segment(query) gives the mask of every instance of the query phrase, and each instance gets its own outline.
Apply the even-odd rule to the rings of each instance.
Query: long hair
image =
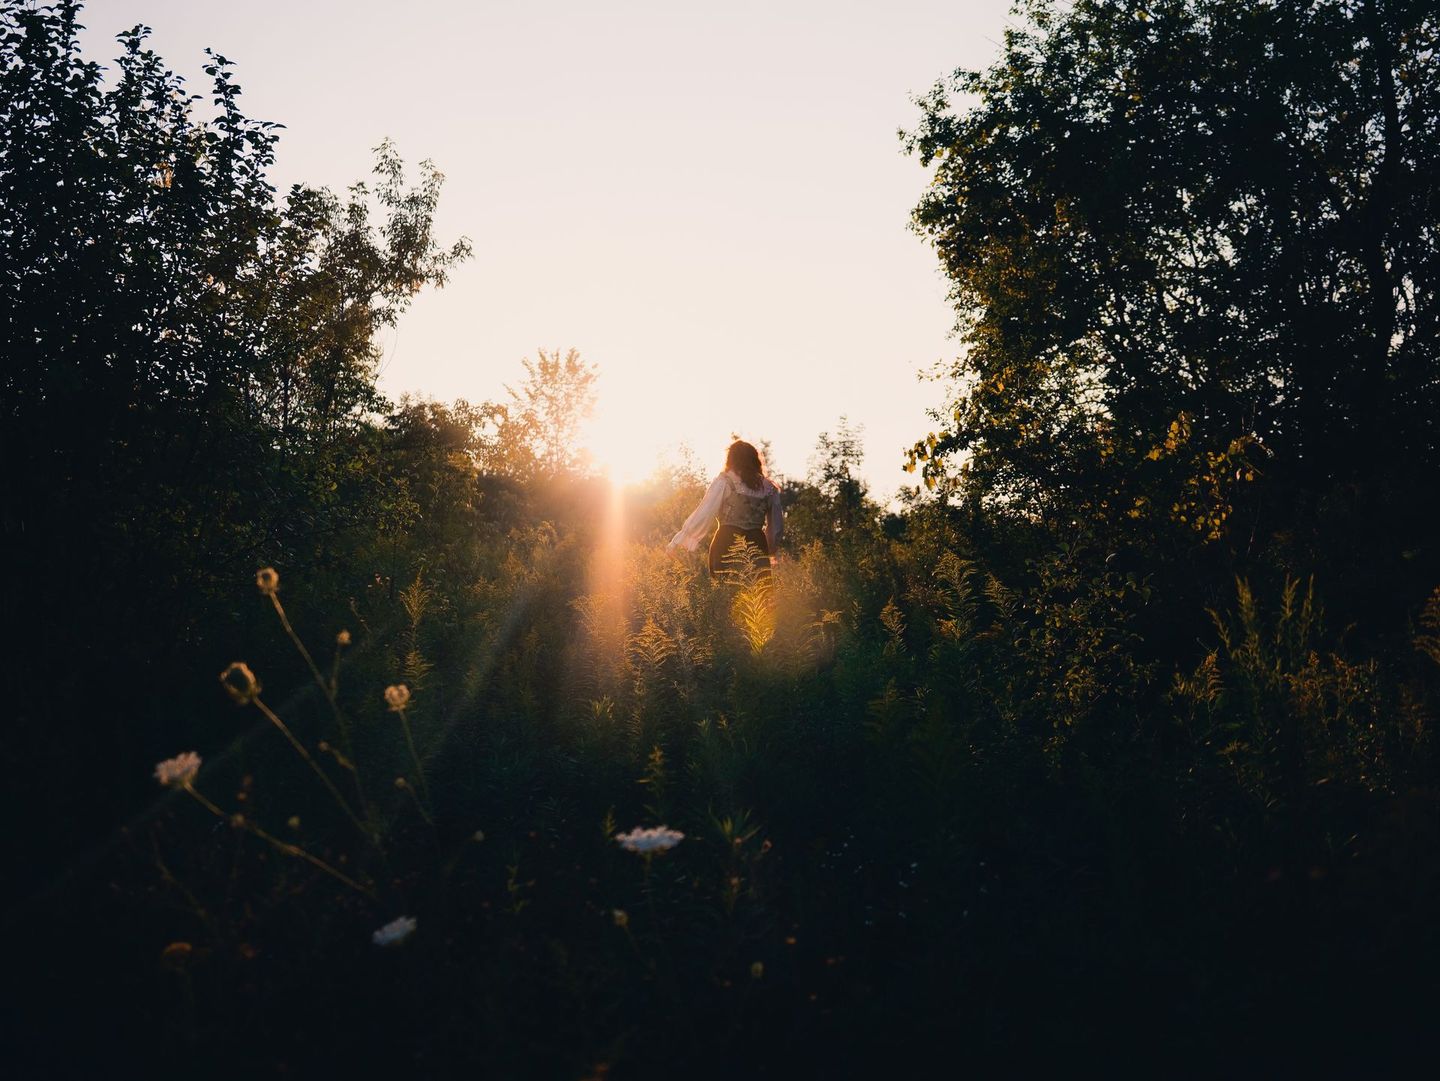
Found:
[[[761,457],[757,449],[750,443],[737,439],[728,448],[726,457],[725,468],[736,473],[747,487],[757,489],[762,487],[764,479],[764,469]]]

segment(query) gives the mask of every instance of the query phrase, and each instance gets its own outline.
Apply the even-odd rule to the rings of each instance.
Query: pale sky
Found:
[[[91,0],[84,14],[89,59],[113,59],[113,34],[140,21],[152,27],[154,48],[200,92],[205,45],[236,61],[246,115],[285,124],[272,178],[281,189],[297,181],[339,190],[369,173],[372,148],[388,135],[408,162],[431,158],[447,176],[436,226],[441,241],[468,234],[476,251],[444,290],[424,292],[386,340],[382,389],[443,399],[499,399],[537,347],[578,350],[601,370],[600,403],[590,438],[597,459],[628,480],[685,442],[709,470],[719,468],[730,433],[772,441],[774,470],[803,476],[817,436],[844,415],[864,427],[867,478],[882,501],[910,479],[900,471],[904,448],[932,428],[924,410],[941,402],[944,388],[917,375],[958,350],[935,254],[908,228],[908,214],[928,180],[918,161],[903,155],[896,133],[919,115],[910,98],[956,67],[986,66],[996,57],[1010,0],[844,0],[553,2],[494,0]]]

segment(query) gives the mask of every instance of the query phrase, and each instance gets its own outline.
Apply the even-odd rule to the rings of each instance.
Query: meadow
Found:
[[[966,347],[935,429],[908,452],[918,483],[888,505],[866,489],[853,428],[821,433],[807,475],[782,478],[787,534],[775,573],[708,574],[699,557],[663,547],[710,477],[677,465],[625,489],[599,478],[572,441],[596,372],[578,353],[538,352],[517,389],[483,404],[385,399],[375,387],[376,335],[471,249],[431,233],[441,178],[379,148],[375,178],[345,193],[268,187],[274,132],[241,114],[232,71],[215,57],[209,120],[136,32],[108,84],[74,44],[79,4],[0,6],[0,156],[8,592],[7,919],[15,945],[4,1052],[19,1076],[210,1076],[781,1077],[1028,1073],[1395,1073],[1425,1046],[1438,995],[1440,566],[1431,509],[1437,474],[1434,176],[1437,18],[1422,6],[1321,3],[1306,15],[1245,3],[1166,4],[1035,6],[992,70],[925,101],[909,147],[937,177],[914,220],[952,278]],[[1282,193],[1266,157],[1215,158],[1271,123],[1316,152]],[[1230,116],[1257,102],[1231,129],[1199,121],[1176,143],[1176,117]],[[1311,218],[1261,211],[1313,197],[1329,208]],[[1375,180],[1345,191],[1336,160]],[[1141,88],[1116,98],[1116,70]]]

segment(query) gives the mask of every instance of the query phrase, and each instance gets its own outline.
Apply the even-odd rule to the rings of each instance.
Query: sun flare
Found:
[[[674,454],[667,453],[664,441],[657,433],[653,421],[644,410],[627,410],[602,401],[582,434],[583,444],[596,468],[618,485],[625,486],[639,484],[654,475]]]

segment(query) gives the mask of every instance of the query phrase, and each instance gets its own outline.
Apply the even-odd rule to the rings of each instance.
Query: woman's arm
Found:
[[[778,553],[778,546],[783,534],[783,509],[780,489],[772,481],[770,492],[770,503],[767,515],[766,531],[767,541],[770,553],[774,555]]]
[[[668,544],[669,548],[680,546],[693,551],[708,532],[718,515],[723,501],[725,486],[725,477],[721,474],[714,479],[698,507],[688,518]]]

